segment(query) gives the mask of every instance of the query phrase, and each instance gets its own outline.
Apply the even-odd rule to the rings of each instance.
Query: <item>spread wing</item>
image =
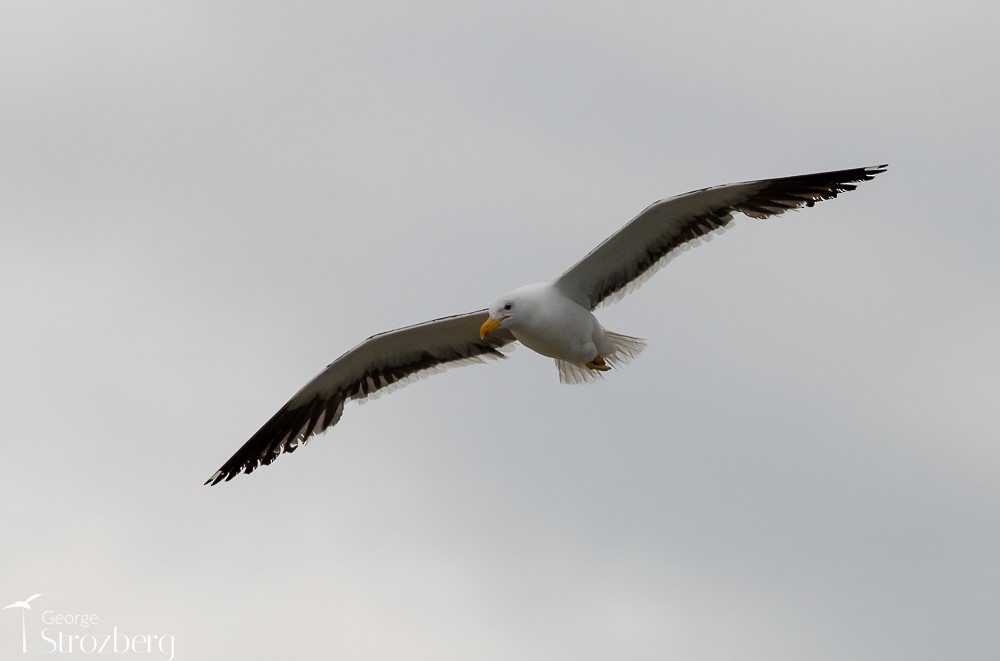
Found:
[[[372,336],[337,359],[299,391],[234,454],[205,484],[212,484],[231,479],[240,473],[250,473],[261,465],[268,465],[284,452],[292,452],[315,435],[336,424],[340,420],[346,400],[360,400],[390,391],[426,374],[449,367],[505,357],[499,348],[515,341],[509,331],[501,329],[482,340],[478,331],[489,315],[486,309],[474,312],[438,319]]]
[[[856,188],[857,183],[869,180],[886,169],[886,165],[724,185],[695,191],[654,203],[554,281],[555,286],[566,296],[592,310],[602,303],[615,302],[644,282],[681,250],[696,244],[701,238],[723,230],[738,212],[761,219],[829,199]]]

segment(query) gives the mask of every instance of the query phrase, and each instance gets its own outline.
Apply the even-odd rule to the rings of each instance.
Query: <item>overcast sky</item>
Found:
[[[51,652],[53,636],[170,635],[176,660],[312,658],[366,660],[994,660],[1000,656],[1000,226],[995,209],[1000,106],[996,2],[976,2],[559,3],[534,1],[497,3],[161,2],[5,2],[0,9],[0,514],[0,600],[5,605],[41,592],[31,608],[0,611],[0,657],[19,654],[23,613],[29,658],[89,658],[97,654]],[[339,426],[269,467],[210,489],[201,484],[306,381],[345,350],[375,332],[486,306],[509,289],[559,274],[652,201],[712,184],[887,163],[889,172],[830,203],[767,221],[740,220],[726,234],[679,257],[634,294],[598,314],[606,327],[650,342],[638,361],[594,386],[560,386],[554,363],[521,347],[506,362],[455,369],[346,412]],[[93,627],[45,622],[59,615],[98,614]],[[167,658],[157,649],[128,658]]]

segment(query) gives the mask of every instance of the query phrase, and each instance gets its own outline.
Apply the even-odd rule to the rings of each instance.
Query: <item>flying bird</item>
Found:
[[[523,286],[497,299],[489,308],[439,319],[373,335],[339,357],[305,385],[204,483],[213,485],[271,463],[284,452],[292,452],[340,420],[347,400],[360,400],[392,390],[416,378],[449,367],[505,357],[502,348],[517,341],[538,353],[554,359],[562,383],[581,383],[599,380],[604,373],[635,358],[645,348],[644,340],[605,330],[592,311],[600,305],[614,302],[641,284],[679,252],[728,227],[737,212],[759,220],[835,197],[885,171],[886,165],[875,166],[724,185],[694,191],[654,203],[565,272],[549,281]]]
[[[31,610],[30,602],[43,595],[41,594],[35,594],[22,601],[16,601],[13,603],[3,607],[2,609],[17,608],[22,608],[22,653],[27,654],[25,615],[25,610]]]
[[[43,595],[40,594],[35,594],[23,601],[17,601],[2,608],[4,609],[15,608],[31,609],[30,602],[39,597]]]

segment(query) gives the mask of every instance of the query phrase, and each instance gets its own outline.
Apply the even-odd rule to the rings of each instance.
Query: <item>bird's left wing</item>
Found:
[[[679,251],[724,228],[731,222],[734,213],[740,212],[754,218],[765,218],[835,197],[839,194],[856,189],[856,183],[869,180],[886,169],[886,165],[875,166],[718,186],[695,191],[654,203],[592,251],[579,262],[553,281],[563,294],[592,310],[600,304],[614,302],[646,280]]]
[[[240,473],[250,473],[260,465],[268,465],[284,452],[292,452],[315,435],[336,424],[342,415],[345,402],[350,399],[359,400],[391,390],[427,373],[449,367],[505,357],[499,348],[515,341],[509,331],[501,329],[482,340],[478,331],[488,317],[486,309],[474,312],[443,318],[375,335],[345,353],[301,389],[205,483],[214,485],[223,480],[228,481]]]

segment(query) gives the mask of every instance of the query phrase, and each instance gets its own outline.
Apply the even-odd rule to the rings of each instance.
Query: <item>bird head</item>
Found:
[[[512,297],[504,297],[495,302],[489,309],[489,318],[481,325],[480,334],[481,339],[485,339],[498,329],[502,327],[508,327],[514,318],[516,310],[516,303]]]
[[[523,286],[511,292],[496,300],[488,310],[489,316],[480,328],[480,335],[483,340],[501,328],[513,332],[528,327],[537,322],[538,316],[545,307],[552,294],[548,283],[538,283]]]

